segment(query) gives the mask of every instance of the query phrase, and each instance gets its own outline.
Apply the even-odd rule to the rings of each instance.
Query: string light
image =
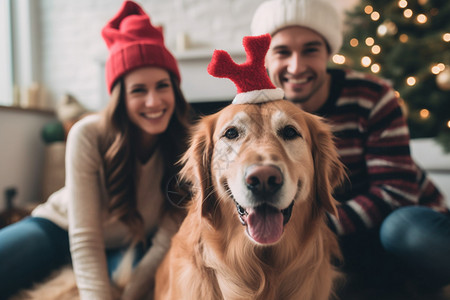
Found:
[[[447,127],[450,128],[450,119],[447,123]]]
[[[369,58],[371,57],[365,56],[363,57],[362,57],[361,61],[361,65],[364,67],[369,67],[371,64],[372,60]]]
[[[383,24],[381,24],[377,29],[377,33],[379,36],[383,36],[386,35],[387,31],[387,26]]]
[[[359,42],[356,38],[352,38],[350,41],[350,45],[353,47],[357,47],[359,43]]]
[[[440,66],[435,65],[431,67],[431,72],[435,75],[439,74],[441,71],[439,67]]]
[[[426,15],[422,14],[419,14],[416,19],[418,23],[423,24],[427,22],[427,18]]]
[[[398,2],[398,6],[401,8],[405,8],[408,4],[406,0],[401,0]]]
[[[430,115],[430,114],[429,110],[425,109],[421,109],[419,113],[421,118],[424,119],[428,119]]]
[[[442,39],[446,42],[450,42],[450,33],[445,33],[444,35],[443,33]]]
[[[407,85],[412,86],[414,86],[415,85],[417,81],[415,77],[411,76],[409,77],[408,77],[406,81]]]
[[[379,45],[375,45],[371,48],[371,52],[376,55],[380,53],[381,51],[381,47]]]
[[[406,9],[403,14],[405,18],[411,18],[413,14],[413,11],[410,9]]]
[[[377,31],[377,35],[382,37],[388,34],[389,35],[395,35],[398,31],[398,29],[395,23],[389,20],[387,20],[382,23],[382,24],[378,26]]]
[[[373,7],[369,5],[368,5],[364,8],[364,12],[369,15],[373,12]]]
[[[378,12],[374,11],[375,12],[372,12],[370,16],[372,17],[370,18],[374,21],[376,21],[380,18],[380,14]]]
[[[380,65],[378,64],[373,64],[371,67],[371,71],[374,73],[379,73],[381,69]]]
[[[439,63],[437,64],[432,66],[431,68],[431,72],[435,75],[436,75],[445,70],[445,65],[443,63]]]
[[[366,45],[370,47],[370,46],[374,45],[374,41],[375,42],[373,38],[371,37],[369,37],[365,39],[365,41]]]
[[[391,21],[387,21],[386,23],[387,29],[389,34],[394,35],[398,32],[398,29],[395,23]]]
[[[399,37],[400,42],[405,43],[407,42],[409,38],[407,34],[401,34]]]
[[[340,65],[344,64],[346,60],[345,56],[339,54],[335,54],[332,59],[335,64],[339,64]]]

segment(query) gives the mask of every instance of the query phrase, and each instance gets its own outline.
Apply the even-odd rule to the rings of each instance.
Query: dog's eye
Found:
[[[278,135],[285,140],[291,140],[301,136],[301,135],[293,126],[289,125],[284,127],[279,130]]]
[[[239,137],[239,133],[237,129],[234,127],[230,127],[232,128],[229,128],[225,131],[224,136],[225,137],[228,139],[235,139]]]

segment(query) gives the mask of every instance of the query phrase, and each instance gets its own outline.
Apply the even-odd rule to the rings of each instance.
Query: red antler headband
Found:
[[[268,76],[264,66],[264,60],[270,44],[271,38],[269,34],[265,34],[260,36],[248,36],[243,38],[243,45],[248,59],[242,64],[236,64],[232,59],[228,53],[222,50],[215,50],[207,70],[209,74],[215,77],[232,79],[237,88],[237,94],[232,102],[233,104],[256,103],[261,103],[270,101],[283,99],[284,95],[283,90],[274,86]]]

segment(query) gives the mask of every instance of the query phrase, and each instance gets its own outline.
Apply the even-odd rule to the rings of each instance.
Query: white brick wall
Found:
[[[103,72],[99,62],[107,57],[106,47],[100,33],[102,28],[110,18],[114,16],[121,4],[122,0],[40,0],[41,29],[41,45],[42,81],[48,90],[52,102],[59,101],[64,93],[68,92],[73,94],[88,108],[96,110],[103,106],[102,100],[104,88]],[[209,49],[220,48],[227,49],[240,47],[242,37],[249,34],[249,26],[253,12],[261,0],[174,0],[170,1],[152,0],[141,0],[140,3],[150,16],[153,24],[164,26],[166,45],[175,52],[176,37],[180,33],[184,32],[188,34],[192,49]]]
[[[103,71],[99,62],[107,57],[107,50],[100,33],[107,21],[115,15],[122,3],[122,0],[40,0],[39,10],[41,43],[40,47],[42,72],[41,81],[49,92],[49,102],[54,103],[60,100],[64,93],[70,92],[81,101],[86,107],[95,110],[103,107],[105,94]],[[264,0],[139,0],[145,11],[149,14],[154,25],[160,25],[164,27],[166,44],[170,50],[175,51],[176,39],[180,33],[187,33],[194,51],[202,49],[205,54],[212,53],[214,48],[225,49],[241,49],[241,41],[243,36],[250,34],[250,24],[252,16],[257,7]],[[347,7],[358,0],[334,0],[339,2],[343,8]],[[217,94],[215,98],[223,97]]]

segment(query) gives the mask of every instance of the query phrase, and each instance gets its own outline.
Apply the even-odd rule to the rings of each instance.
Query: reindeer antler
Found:
[[[237,95],[232,103],[256,103],[282,99],[284,94],[282,90],[275,88],[267,74],[264,65],[265,56],[269,48],[271,39],[269,34],[258,36],[248,36],[243,38],[243,45],[248,59],[242,64],[236,64],[228,53],[222,50],[215,50],[207,70],[210,75],[221,78],[228,78],[233,81],[237,88]]]

